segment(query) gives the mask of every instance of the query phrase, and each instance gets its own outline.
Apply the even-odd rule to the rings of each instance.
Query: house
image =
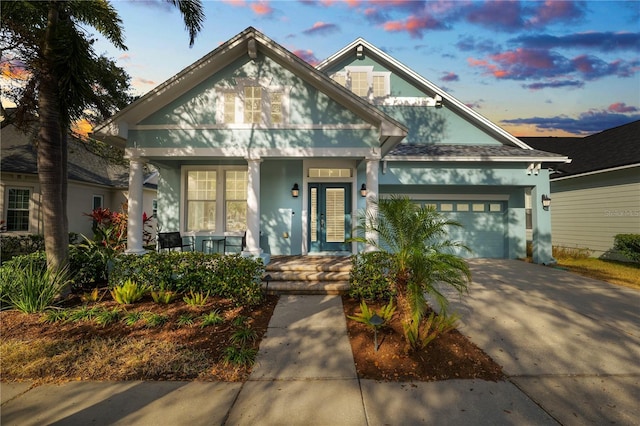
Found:
[[[71,136],[68,139],[68,193],[67,212],[70,232],[92,237],[92,221],[85,214],[91,212],[94,208],[105,207],[115,211],[120,211],[123,203],[127,202],[128,188],[128,166],[126,162],[109,160],[101,148],[90,141],[85,142]],[[32,135],[24,133],[8,120],[3,120],[1,131],[0,169],[1,173],[0,190],[0,206],[1,218],[4,222],[3,234],[43,234],[43,221],[41,213],[40,188],[37,171],[37,157]],[[153,181],[154,175],[147,174],[148,181],[142,192],[144,211],[151,215],[156,197],[156,185]]]
[[[551,210],[553,234],[552,241],[554,246],[573,249],[588,249],[594,257],[617,257],[613,251],[614,235],[624,233],[640,233],[640,120],[582,138],[521,138],[525,143],[538,149],[560,153],[573,159],[571,163],[554,165],[550,180],[551,196],[553,203]]]
[[[359,38],[314,68],[251,26],[95,128],[96,136],[124,147],[131,164],[131,197],[140,198],[143,165],[150,162],[159,169],[158,216],[162,228],[193,237],[199,250],[207,239],[246,235],[246,254],[257,256],[353,253],[365,248],[348,241],[360,211],[375,211],[375,200],[397,194],[409,196],[417,203],[431,205],[465,225],[451,236],[464,241],[477,257],[518,258],[526,256],[525,189],[538,199],[549,192],[548,170],[541,167],[542,163],[564,163],[568,157],[534,150],[367,41]],[[532,211],[535,262],[552,262],[550,213],[537,202]],[[142,253],[140,230],[130,223],[129,253]]]

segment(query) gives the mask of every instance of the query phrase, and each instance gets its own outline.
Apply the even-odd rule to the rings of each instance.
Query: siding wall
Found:
[[[615,235],[621,233],[640,233],[640,167],[551,182],[552,202],[551,208],[553,236],[552,241],[554,246],[573,248],[587,248],[592,251],[592,256],[597,257],[611,254]]]

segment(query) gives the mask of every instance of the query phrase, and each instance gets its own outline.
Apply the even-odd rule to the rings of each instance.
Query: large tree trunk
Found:
[[[68,260],[68,223],[66,213],[66,185],[67,181],[66,152],[66,126],[61,119],[61,110],[58,87],[58,77],[55,73],[54,58],[54,49],[59,16],[57,2],[51,2],[48,17],[48,23],[44,42],[42,72],[38,94],[40,127],[38,134],[38,145],[37,149],[38,169],[42,202],[45,247],[47,258],[47,264],[50,269],[56,270],[66,265]]]

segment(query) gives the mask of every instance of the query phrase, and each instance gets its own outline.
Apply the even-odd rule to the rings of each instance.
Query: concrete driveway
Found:
[[[460,312],[462,319],[460,330],[502,366],[512,382],[562,425],[607,424],[640,424],[640,291],[634,290],[579,276],[560,269],[511,260],[476,259],[470,261],[473,278],[468,297],[461,299],[450,293],[450,310]]]

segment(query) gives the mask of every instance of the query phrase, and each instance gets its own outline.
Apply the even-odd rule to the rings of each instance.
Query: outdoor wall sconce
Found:
[[[549,208],[551,203],[551,198],[549,197],[545,194],[543,194],[541,199],[543,208],[545,211],[550,209]]]
[[[297,183],[295,183],[292,188],[291,191],[291,193],[292,197],[297,198],[299,195],[299,187]]]
[[[366,197],[367,193],[367,190],[366,185],[367,184],[363,183],[360,190],[361,197]]]

